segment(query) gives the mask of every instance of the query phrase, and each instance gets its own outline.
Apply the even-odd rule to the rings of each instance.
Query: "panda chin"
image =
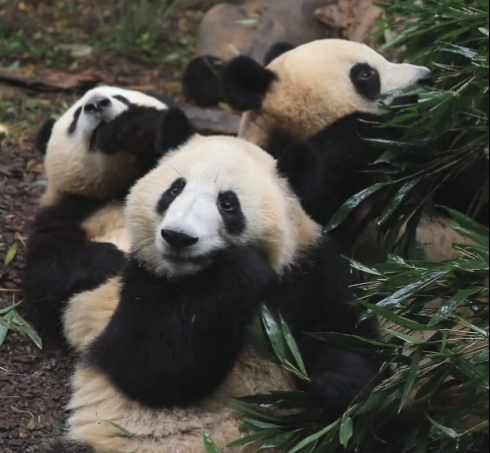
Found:
[[[166,263],[167,272],[170,277],[177,278],[196,274],[203,271],[213,263],[213,255],[210,254],[196,257],[189,257],[178,255],[173,255],[167,254],[162,256]]]

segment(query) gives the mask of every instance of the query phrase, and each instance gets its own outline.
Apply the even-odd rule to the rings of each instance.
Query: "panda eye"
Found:
[[[368,81],[372,79],[374,77],[375,73],[373,70],[366,70],[368,69],[361,71],[358,76],[358,79],[361,81]]]
[[[180,195],[183,191],[186,185],[186,183],[184,179],[177,179],[171,187],[168,193],[171,197],[175,198]]]
[[[224,211],[228,213],[231,213],[235,211],[236,209],[236,205],[230,200],[222,200],[220,203],[220,208]]]

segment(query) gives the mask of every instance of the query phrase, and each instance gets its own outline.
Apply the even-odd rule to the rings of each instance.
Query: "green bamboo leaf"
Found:
[[[468,300],[472,295],[479,294],[485,289],[480,287],[481,288],[472,288],[461,290],[452,298],[444,302],[440,309],[433,315],[431,320],[428,325],[431,327],[435,326],[452,314],[459,306]]]
[[[440,431],[444,434],[452,439],[458,439],[461,437],[460,436],[457,432],[450,428],[448,428],[438,422],[428,415],[427,416],[429,420],[432,424],[434,426]]]
[[[418,349],[412,356],[412,363],[408,371],[407,377],[401,398],[399,409],[399,412],[401,412],[405,406],[407,401],[413,390],[417,379],[420,367],[420,363],[422,356],[422,350]]]
[[[350,417],[348,417],[342,421],[340,429],[340,439],[341,445],[345,448],[347,448],[352,438],[354,433],[353,424],[353,419]]]
[[[413,283],[398,291],[394,294],[383,300],[377,304],[378,307],[385,308],[401,308],[404,302],[409,298],[423,289],[441,279],[450,273],[450,270],[446,270],[442,271],[439,271],[428,274],[418,281]]]
[[[423,339],[402,333],[391,329],[385,328],[384,330],[390,334],[410,344],[417,345],[421,345],[427,342]]]
[[[0,324],[0,349],[5,341],[7,334],[9,330],[7,327],[2,324]],[[0,316],[0,320],[2,319]]]
[[[390,309],[384,308],[377,305],[366,303],[365,305],[373,312],[378,315],[388,320],[401,327],[417,331],[427,331],[434,329],[428,326],[411,320],[405,317],[398,315]]]
[[[281,316],[281,327],[283,336],[296,362],[296,365],[304,376],[307,378],[308,377],[308,373],[305,366],[303,359],[296,342],[287,324]]]
[[[255,442],[264,440],[272,438],[277,436],[283,433],[283,431],[275,429],[269,429],[263,430],[258,432],[242,438],[231,443],[226,448],[234,448],[239,447],[250,444]]]
[[[276,418],[265,414],[252,406],[238,399],[231,399],[231,403],[239,410],[244,413],[257,418],[260,419],[269,421],[273,423],[277,422]]]
[[[473,240],[479,244],[487,248],[490,247],[489,229],[476,221],[470,217],[457,211],[453,210],[449,208],[444,208],[451,216],[456,222],[457,226],[452,227],[457,231]]]
[[[421,177],[410,180],[404,184],[402,186],[394,195],[388,203],[388,204],[379,220],[379,225],[384,225],[392,216],[395,212],[400,206],[403,201],[416,185],[420,182],[422,178]]]
[[[308,333],[308,335],[316,339],[327,343],[345,347],[372,347],[377,349],[380,348],[395,348],[398,346],[387,343],[366,338],[352,335],[333,333]]]
[[[15,303],[3,309],[0,309],[0,316],[3,315],[4,315],[10,312],[16,308],[21,304],[19,303]]]
[[[114,422],[105,420],[102,420],[110,425],[120,432],[123,436],[128,438],[132,438],[136,437],[136,434],[131,432],[125,428],[118,424]]]
[[[7,266],[11,264],[15,259],[17,255],[18,251],[18,247],[17,243],[14,243],[9,249],[5,258],[4,264]]]
[[[206,449],[206,452],[209,453],[219,453],[219,452],[214,442],[209,434],[205,433],[203,436],[203,443]]]
[[[292,443],[298,435],[296,432],[289,432],[285,433],[282,433],[272,438],[265,441],[263,445],[259,448],[258,452],[262,452],[276,449]]]
[[[287,453],[297,453],[313,443],[317,441],[338,427],[340,423],[340,419],[330,425],[324,429],[315,434],[310,436],[302,441],[298,445]]]
[[[282,363],[286,358],[287,356],[281,327],[267,306],[264,305],[261,310],[261,314],[263,323],[268,336],[274,351],[278,358]]]
[[[385,183],[378,183],[373,186],[368,188],[352,197],[334,214],[329,223],[325,229],[327,233],[333,230],[343,223],[355,208],[356,208],[364,201],[372,195],[376,193],[382,189],[388,184]]]

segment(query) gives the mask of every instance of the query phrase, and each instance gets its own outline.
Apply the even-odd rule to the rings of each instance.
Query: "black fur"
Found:
[[[240,56],[235,58],[225,65],[222,72],[222,81],[223,93],[226,100],[232,108],[238,111],[244,111],[255,110],[261,108],[263,102],[273,83],[278,80],[278,76],[273,72],[265,68],[252,58],[244,56]]]
[[[357,281],[341,248],[332,238],[324,238],[301,263],[295,265],[278,285],[273,285],[265,297],[266,302],[281,313],[290,327],[300,349],[312,382],[309,386],[302,386],[311,393],[313,404],[324,408],[326,418],[332,422],[342,415],[351,403],[357,398],[364,399],[379,381],[378,373],[381,366],[368,350],[339,347],[325,343],[311,337],[308,333],[321,333],[330,332],[376,338],[378,333],[377,319],[373,319],[360,323],[361,309],[349,303],[356,299],[356,294],[352,287]]]
[[[82,112],[82,107],[78,107],[74,114],[74,116],[72,122],[69,127],[68,131],[66,131],[70,134],[74,134],[74,133],[76,130],[78,123],[78,121]]]
[[[57,441],[51,445],[47,448],[43,449],[43,453],[97,453],[95,449],[94,449],[87,444],[71,440],[60,440],[62,441]]]
[[[326,225],[339,208],[352,196],[364,189],[374,182],[366,171],[367,165],[375,161],[382,151],[369,143],[364,139],[394,138],[399,136],[399,131],[378,128],[384,117],[369,114],[354,114],[343,118],[305,142],[296,141],[285,132],[271,131],[269,143],[266,148],[278,161],[278,170],[287,177],[298,194],[306,211],[320,224]]]
[[[185,113],[180,108],[176,107],[168,110],[162,120],[157,138],[157,147],[161,155],[165,154],[169,151],[178,148],[186,143],[191,137],[197,133],[196,129],[189,120]]]
[[[177,196],[183,191],[186,185],[186,180],[183,178],[177,178],[174,182],[162,195],[157,206],[156,210],[159,215],[163,215],[168,209]]]
[[[284,42],[278,42],[272,46],[267,52],[264,58],[264,66],[268,66],[271,62],[280,56],[296,48],[296,46],[290,43]]]
[[[90,348],[88,360],[99,369],[108,375],[114,384],[129,397],[153,408],[192,404],[206,397],[220,386],[238,358],[248,338],[247,328],[261,301],[259,294],[276,276],[264,256],[252,247],[230,249],[220,253],[209,268],[197,275],[177,281],[170,281],[166,278],[157,278],[145,269],[141,264],[132,259],[124,274],[124,283],[119,305],[108,327]]]
[[[25,301],[23,306],[29,318],[38,330],[55,339],[59,339],[61,312],[70,297],[81,291],[93,289],[100,285],[109,277],[114,276],[121,271],[126,261],[124,254],[111,244],[90,242],[80,224],[103,206],[103,202],[76,196],[66,196],[59,204],[41,211],[36,218],[27,245],[26,266],[23,285]]]
[[[47,151],[47,147],[52,134],[53,127],[57,120],[51,119],[47,119],[43,124],[39,130],[36,137],[35,144],[37,149],[44,155]]]
[[[221,215],[226,229],[229,234],[236,235],[240,235],[245,230],[246,224],[246,219],[241,207],[239,199],[235,192],[231,191],[227,191],[219,195],[218,203],[219,209]]]
[[[469,208],[469,204],[484,190],[490,175],[488,158],[485,155],[469,168],[454,178],[446,182],[436,193],[434,197],[434,203],[439,206],[449,207],[463,213],[467,212]],[[489,215],[490,209],[488,200],[484,203],[482,208],[475,217],[477,221],[488,227],[489,225]]]
[[[377,97],[381,94],[381,78],[379,72],[366,63],[361,63],[356,65],[351,69],[350,76],[352,82],[359,94],[372,101],[375,101]]]
[[[186,99],[193,102],[197,105],[203,107],[210,107],[218,105],[223,100],[220,75],[224,64],[224,60],[211,56],[199,56],[191,61],[187,66],[183,74],[182,83],[183,93]]]
[[[60,327],[61,312],[70,298],[80,292],[93,289],[121,271],[126,261],[124,254],[112,244],[91,242],[81,225],[88,218],[112,200],[124,198],[131,187],[127,186],[120,194],[115,195],[112,199],[98,200],[67,193],[57,205],[41,210],[34,222],[33,229],[28,241],[28,251],[24,281],[25,309],[36,328],[57,341],[61,340]],[[163,119],[167,114],[167,110],[159,110],[131,105],[128,110],[109,123],[104,123],[97,128],[93,136],[94,147],[99,151],[87,151],[111,154],[122,152],[136,154],[137,177],[141,177],[154,167],[161,155],[156,146],[156,139]]]
[[[162,154],[156,147],[156,139],[160,132],[161,123],[167,114],[168,110],[159,110],[152,108],[130,105],[127,111],[122,113],[109,123],[102,124],[96,131],[94,138],[94,148],[99,152],[110,154],[115,154],[121,152],[137,155],[137,161],[136,165],[141,169],[141,177],[155,166]]]

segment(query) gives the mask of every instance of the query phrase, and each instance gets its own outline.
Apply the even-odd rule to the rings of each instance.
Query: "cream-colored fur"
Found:
[[[224,384],[213,396],[202,402],[187,408],[152,410],[130,401],[117,391],[106,378],[95,370],[79,365],[73,380],[74,395],[69,406],[73,414],[69,419],[70,431],[68,438],[85,442],[104,453],[113,451],[147,453],[205,453],[203,442],[203,434],[210,434],[221,452],[256,453],[257,445],[233,449],[221,450],[228,444],[243,436],[241,429],[244,420],[232,406],[228,398],[280,390],[286,391],[294,388],[293,382],[284,370],[259,358],[251,351],[246,351]],[[133,433],[135,437],[128,437],[118,427]]]
[[[63,320],[64,334],[68,344],[74,348],[77,352],[83,352],[93,340],[94,340],[102,333],[109,323],[118,305],[120,292],[121,282],[121,278],[113,278],[108,280],[105,284],[92,291],[84,292],[74,297],[70,300],[64,313]]]

